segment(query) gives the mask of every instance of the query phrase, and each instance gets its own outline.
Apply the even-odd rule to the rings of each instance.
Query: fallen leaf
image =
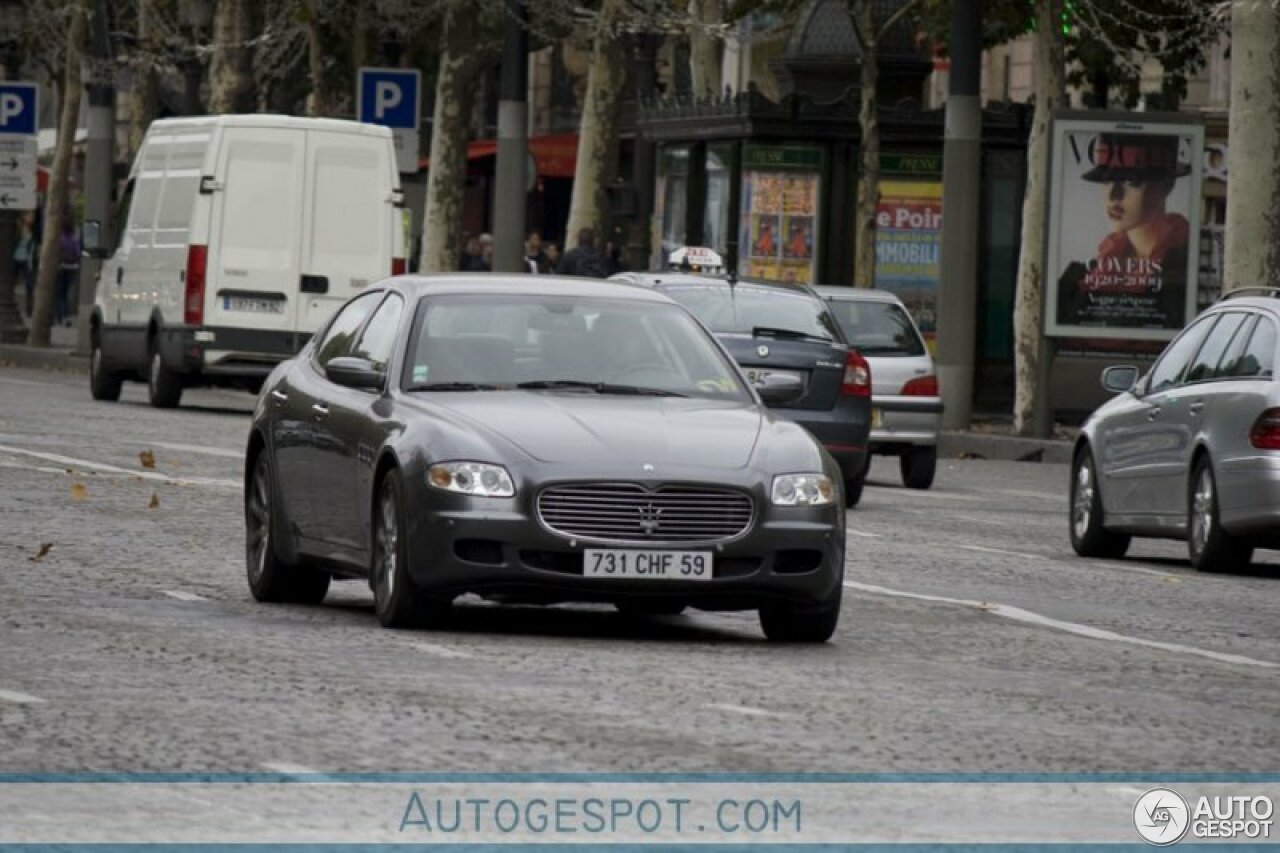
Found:
[[[156,465],[154,453],[149,449],[139,452],[139,460],[142,466],[147,469],[154,469]]]
[[[88,493],[86,486],[82,483],[76,483],[72,485],[71,494],[73,501],[81,501],[87,498]]]
[[[39,562],[50,552],[53,546],[53,543],[41,543],[37,552],[34,556],[30,557],[28,561],[35,562]]]
[[[160,501],[157,493],[153,492],[152,496],[149,503],[149,509],[154,509],[159,507]]]
[[[65,473],[70,474],[74,474],[74,470],[71,468],[65,468]]]

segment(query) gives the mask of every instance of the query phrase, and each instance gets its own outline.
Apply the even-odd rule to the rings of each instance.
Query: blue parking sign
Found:
[[[420,123],[419,104],[420,72],[416,69],[360,68],[357,89],[357,115],[359,121],[386,126],[395,129],[417,130]]]
[[[0,82],[0,134],[33,135],[37,134],[37,116],[38,90],[36,84],[27,82]]]

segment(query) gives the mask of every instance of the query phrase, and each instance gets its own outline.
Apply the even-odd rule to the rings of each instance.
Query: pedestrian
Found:
[[[555,273],[558,269],[559,263],[562,257],[558,244],[554,242],[548,242],[544,244],[543,250],[547,259],[548,267],[548,272]]]
[[[33,299],[34,293],[33,257],[39,250],[35,245],[31,214],[27,213],[20,219],[18,238],[13,255],[14,280],[22,284],[25,299],[23,305],[26,314],[29,320],[33,314],[34,303]]]
[[[480,246],[480,264],[479,271],[488,272],[492,271],[493,267],[494,249],[494,237],[488,233],[484,233],[480,235],[478,242]]]
[[[525,262],[531,273],[538,274],[548,274],[553,270],[548,254],[543,250],[542,235],[535,230],[528,233],[525,243]]]
[[[59,262],[59,271],[57,284],[55,324],[73,326],[74,315],[74,289],[79,277],[81,249],[80,241],[77,235],[72,215],[69,211],[64,215],[58,240]]]
[[[483,271],[483,262],[479,237],[468,234],[464,238],[464,246],[460,259],[458,267],[460,271],[469,272]]]
[[[560,262],[556,272],[562,275],[603,278],[608,278],[607,261],[595,246],[595,234],[591,228],[582,228],[578,234],[578,243],[576,247],[566,252]]]

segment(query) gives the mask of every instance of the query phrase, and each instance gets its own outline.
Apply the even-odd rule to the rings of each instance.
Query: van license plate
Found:
[[[276,299],[244,297],[238,296],[226,296],[223,300],[223,308],[227,311],[266,314],[282,314],[284,310],[284,300]]]
[[[584,576],[591,577],[651,580],[691,580],[704,581],[712,579],[712,553],[707,551],[625,550],[621,549],[585,549],[584,554]]]

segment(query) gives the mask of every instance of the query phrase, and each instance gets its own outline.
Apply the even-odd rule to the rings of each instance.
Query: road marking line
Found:
[[[191,592],[164,590],[163,594],[176,600],[190,602],[201,602],[210,600],[205,597]]]
[[[130,440],[125,443],[137,446],[155,447],[180,452],[187,452],[203,454],[232,459],[243,459],[245,454],[243,450],[175,443],[134,440]]]
[[[1017,497],[1032,498],[1066,502],[1069,497],[1065,494],[1037,492],[1033,491],[1002,489],[995,490],[995,493]]]
[[[1148,575],[1157,577],[1168,580],[1181,581],[1183,577],[1170,573],[1145,567],[1134,565],[1128,565],[1116,563],[1096,562],[1091,562],[1089,565],[1093,567]]]
[[[0,689],[0,701],[5,701],[18,704],[32,704],[45,703],[46,700],[32,695],[19,692]]]
[[[48,387],[48,383],[4,377],[0,377],[0,383],[28,386],[41,387],[43,388]]]
[[[266,762],[259,765],[263,768],[271,772],[287,775],[323,775],[318,771],[303,765],[285,762]]]
[[[871,532],[855,530],[851,528],[847,528],[847,532],[852,535],[865,538],[880,538],[880,534],[872,533]]]
[[[446,646],[422,642],[415,642],[409,644],[411,648],[437,657],[448,659],[469,659],[474,656],[470,653],[454,649]]]
[[[992,548],[982,546],[968,545],[956,545],[938,546],[941,547],[955,547],[960,549],[978,552],[1017,557],[1025,559],[1037,560],[1044,559],[1053,559],[1044,555],[1038,555],[1002,549]]]
[[[1048,617],[1013,606],[989,602],[961,599],[910,592],[851,581],[845,581],[843,585],[848,588],[879,595],[967,607],[979,610],[1016,621],[1057,630],[1087,638],[1132,645],[1180,654],[1192,655],[1220,662],[1268,668],[1280,668],[1280,664],[1227,653],[1217,652],[1184,645],[1133,637],[1098,628]]]
[[[745,716],[779,718],[784,718],[792,715],[760,708],[726,703],[710,703],[703,705],[704,708],[740,714]]]
[[[141,479],[167,482],[186,485],[203,485],[240,490],[243,485],[237,480],[230,480],[211,478],[179,478],[148,470],[133,470],[63,455],[30,450],[0,444],[0,452],[31,457],[61,464],[65,466],[72,466],[111,473],[127,475]]]

